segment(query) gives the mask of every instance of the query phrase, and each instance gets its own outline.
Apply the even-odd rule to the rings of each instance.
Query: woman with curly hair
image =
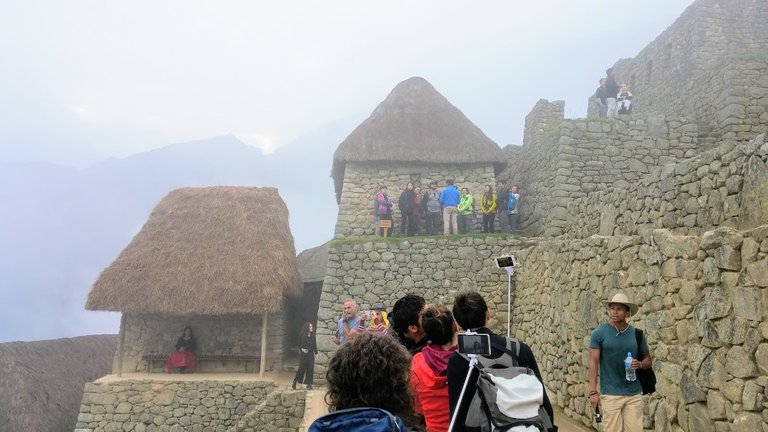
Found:
[[[372,333],[362,333],[339,348],[329,363],[326,375],[328,391],[324,399],[331,413],[315,420],[309,428],[309,432],[332,431],[352,431],[359,430],[373,423],[384,426],[388,425],[394,430],[406,431],[418,425],[418,418],[412,409],[412,400],[409,388],[409,369],[410,357],[406,349],[391,336]]]
[[[446,373],[449,358],[457,351],[457,325],[454,320],[452,313],[443,305],[427,305],[420,315],[422,326],[430,343],[414,356],[411,365],[411,374],[410,383],[414,399],[414,407],[416,412],[423,415],[429,432],[444,432],[448,430],[450,421],[449,399]]]

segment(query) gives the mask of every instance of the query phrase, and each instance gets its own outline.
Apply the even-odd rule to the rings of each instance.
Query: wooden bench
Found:
[[[255,363],[257,366],[254,372],[259,370],[260,360],[260,356],[254,355],[217,354],[201,354],[196,356],[196,360],[198,364],[206,361],[235,362],[241,362],[244,364],[245,372],[249,372],[248,367],[248,363]],[[155,364],[159,361],[164,371],[164,369],[170,354],[143,354],[142,359],[148,363],[148,372],[152,373]]]

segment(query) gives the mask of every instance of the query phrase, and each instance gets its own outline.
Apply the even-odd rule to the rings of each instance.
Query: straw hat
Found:
[[[631,303],[626,295],[622,293],[616,293],[611,300],[602,301],[602,304],[606,307],[613,303],[620,304],[624,305],[628,307],[631,315],[635,315],[639,308],[635,303]]]

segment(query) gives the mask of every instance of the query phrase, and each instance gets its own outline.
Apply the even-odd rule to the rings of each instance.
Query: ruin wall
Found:
[[[568,222],[566,234],[572,237],[584,238],[594,234],[607,235],[628,235],[637,234],[648,228],[666,228],[682,234],[699,235],[706,231],[722,226],[727,226],[748,229],[768,222],[768,208],[764,205],[768,194],[768,147],[765,143],[765,135],[761,135],[748,142],[726,141],[721,145],[694,157],[673,164],[655,168],[633,183],[616,183],[612,189],[571,199],[567,207]]]
[[[528,128],[536,128],[535,134],[510,161],[508,167],[500,176],[519,186],[522,196],[520,204],[520,225],[525,235],[550,237],[571,233],[573,221],[569,209],[574,201],[604,194],[618,188],[629,188],[651,172],[654,167],[669,164],[696,155],[698,141],[698,129],[694,121],[683,119],[667,119],[661,116],[637,116],[629,120],[609,119],[563,120],[558,110],[547,110],[547,105],[540,101],[530,115],[537,114],[538,122],[526,122]]]
[[[606,316],[600,301],[621,290],[642,306],[639,314],[630,321],[647,332],[655,362],[653,366],[659,379],[658,393],[646,397],[646,429],[674,430],[674,424],[686,431],[716,431],[729,426],[733,432],[761,430],[768,422],[768,375],[768,225],[746,232],[725,228],[695,236],[679,236],[668,230],[646,230],[639,236],[593,236],[583,239],[519,239],[501,236],[477,236],[348,242],[338,241],[332,244],[318,318],[318,350],[315,379],[322,381],[329,359],[337,349],[329,339],[334,332],[342,302],[349,297],[356,299],[363,310],[380,301],[390,309],[396,300],[407,293],[420,294],[429,302],[451,305],[454,294],[461,289],[477,289],[487,300],[493,316],[488,326],[501,334],[506,333],[507,274],[494,266],[493,257],[513,252],[521,263],[512,283],[512,334],[532,346],[550,396],[571,417],[591,426],[592,414],[586,405],[589,334]]]
[[[691,118],[698,124],[702,146],[708,148],[723,139],[748,140],[765,131],[768,87],[767,69],[768,47],[768,29],[763,22],[768,13],[768,4],[762,0],[708,0],[695,2],[665,31],[633,58],[620,60],[614,66],[615,77],[619,83],[627,83],[633,95],[633,113],[642,115],[659,113]],[[588,102],[590,117],[597,114],[592,96]]]
[[[276,391],[275,383],[268,381],[203,380],[167,381],[131,380],[89,383],[85,386],[75,432],[118,431],[186,431],[195,432],[214,431],[269,432],[298,432],[304,416],[306,391]]]

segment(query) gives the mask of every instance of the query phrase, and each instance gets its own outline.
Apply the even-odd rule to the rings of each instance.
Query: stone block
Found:
[[[739,246],[743,240],[743,234],[739,231],[733,228],[727,227],[723,227],[714,230],[705,232],[702,236],[701,249],[708,250],[724,245],[730,246],[732,248]]]
[[[747,265],[747,274],[754,284],[760,287],[768,287],[768,258],[762,260],[751,263]]]
[[[735,377],[742,378],[752,377],[757,375],[757,366],[753,357],[741,346],[733,346],[728,351],[726,358],[726,371]]]
[[[706,404],[701,403],[690,405],[688,412],[688,429],[686,430],[701,432],[715,432],[714,424],[712,420],[710,419]]]
[[[741,255],[739,251],[730,245],[723,245],[715,249],[714,254],[715,263],[718,268],[730,270],[740,270],[741,266]]]

